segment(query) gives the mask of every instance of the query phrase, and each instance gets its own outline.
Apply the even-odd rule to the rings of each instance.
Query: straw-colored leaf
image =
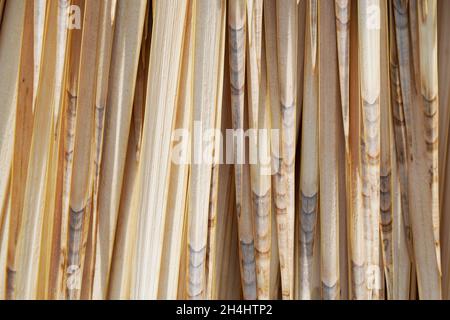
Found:
[[[107,284],[117,223],[120,196],[122,185],[128,138],[131,120],[134,93],[144,22],[147,1],[139,0],[130,0],[126,4],[122,1],[117,1],[117,7],[115,13],[115,29],[111,57],[111,66],[109,74],[108,94],[105,113],[105,122],[103,142],[103,153],[100,172],[98,195],[98,240],[99,244],[96,257],[96,269],[102,279],[98,282],[94,281],[101,288],[94,288],[94,292],[100,292],[99,297],[105,297],[107,288]]]
[[[327,300],[340,298],[339,266],[339,203],[338,176],[337,131],[339,100],[338,58],[334,50],[328,49],[331,43],[336,49],[336,32],[334,12],[334,6],[327,6],[322,2],[318,2],[318,54],[319,82],[319,149],[320,191],[320,207],[321,283],[322,298]]]
[[[318,205],[319,180],[318,159],[319,142],[318,113],[319,115],[318,68],[313,67],[313,56],[312,45],[310,41],[311,37],[312,28],[311,24],[307,24],[305,38],[304,89],[302,139],[302,150],[301,157],[300,200],[301,204],[300,219],[300,230],[299,239],[300,247],[299,268],[300,278],[299,299],[312,299],[313,295],[313,258],[316,245],[314,242],[316,232]],[[313,5],[310,1],[307,7],[307,11],[306,20],[311,21],[310,16],[314,14]]]

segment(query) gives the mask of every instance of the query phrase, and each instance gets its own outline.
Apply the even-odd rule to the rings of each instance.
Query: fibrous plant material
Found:
[[[100,5],[87,2],[85,6],[84,25],[81,44],[80,64],[77,93],[77,115],[75,129],[76,134],[73,155],[73,162],[69,208],[69,233],[67,265],[69,270],[75,268],[81,277],[84,265],[85,255],[85,245],[87,237],[91,212],[92,187],[94,166],[92,148],[93,141],[95,108],[93,107],[95,98],[96,64],[97,51],[98,25],[97,17],[100,12]],[[67,291],[68,298],[73,299],[79,296],[81,287],[75,287]]]
[[[420,120],[415,120],[422,125],[422,139],[424,146],[420,153],[424,160],[421,168],[424,172],[422,176],[424,189],[420,194],[425,195],[421,210],[413,221],[413,227],[425,237],[426,241],[415,241],[415,250],[418,261],[423,261],[418,268],[418,274],[419,292],[423,297],[437,299],[441,298],[441,271],[440,260],[439,209],[438,152],[438,104],[439,100],[438,87],[437,20],[437,0],[428,0],[418,3],[419,54],[420,90],[421,113],[414,113],[415,116],[420,115]]]
[[[58,126],[55,97],[60,97],[62,88],[62,69],[65,63],[60,61],[58,53],[59,48],[59,32],[65,32],[65,24],[60,22],[61,10],[57,3],[47,3],[47,12],[43,43],[45,47],[42,52],[43,60],[39,80],[46,84],[38,87],[35,103],[34,113],[33,136],[31,141],[29,162],[25,189],[23,210],[21,227],[19,231],[19,240],[16,249],[25,253],[18,256],[16,284],[16,297],[26,297],[30,299],[37,297],[37,286],[42,272],[37,273],[39,269],[32,264],[36,256],[42,258],[41,241],[44,220],[46,216],[45,203],[47,195],[46,190],[48,189],[47,178],[51,173],[48,164],[52,158],[53,143],[54,135],[57,135]],[[42,246],[47,250],[43,250],[44,254],[48,254],[48,247]],[[38,191],[33,188],[37,187]],[[63,52],[63,60],[65,55]]]
[[[178,291],[178,277],[180,266],[182,245],[183,229],[186,219],[187,195],[185,191],[187,189],[189,177],[189,166],[186,164],[171,164],[169,188],[168,194],[167,213],[164,237],[164,245],[159,288],[159,298],[164,299],[176,299]],[[186,22],[186,33],[183,45],[182,60],[179,88],[180,94],[177,101],[177,108],[176,119],[174,123],[175,129],[189,129],[192,115],[192,93],[193,61],[193,43],[192,39],[195,25],[195,21],[191,13]],[[180,152],[177,156],[186,159],[190,154]],[[194,9],[193,2],[190,2],[187,9],[189,13]],[[190,144],[189,140],[183,143]],[[189,150],[189,146],[185,149]]]
[[[280,159],[275,190],[276,212],[278,232],[282,286],[282,299],[293,299],[294,292],[294,248],[295,214],[295,163],[296,129],[296,114],[297,104],[295,91],[296,85],[295,74],[291,71],[296,69],[298,20],[298,13],[295,0],[280,2],[276,4],[277,46],[278,77],[279,87],[279,106],[281,110],[280,125]]]
[[[379,299],[381,287],[380,270],[379,226],[380,202],[380,82],[380,57],[381,53],[380,40],[381,20],[370,16],[370,7],[381,8],[378,0],[363,0],[358,3],[358,25],[360,76],[360,84],[363,134],[361,140],[363,145],[362,160],[362,185],[366,249],[366,288],[368,292],[368,298]]]
[[[133,0],[126,4],[122,1],[118,1],[115,13],[115,24],[114,38],[112,46],[111,66],[109,72],[108,94],[105,115],[105,124],[103,142],[103,154],[100,169],[97,215],[99,220],[98,233],[98,241],[100,245],[97,249],[99,253],[96,260],[98,264],[96,268],[100,274],[97,276],[104,277],[98,284],[102,293],[100,297],[105,297],[114,241],[114,236],[116,231],[126,152],[132,114],[133,98],[137,73],[147,1]]]
[[[132,297],[136,299],[156,299],[158,290],[159,270],[160,265],[167,203],[164,201],[167,191],[170,166],[169,155],[171,132],[176,110],[175,92],[177,88],[180,64],[174,62],[180,60],[182,45],[182,32],[184,25],[184,19],[177,18],[178,13],[184,18],[186,9],[186,2],[181,1],[157,3],[156,8],[153,34],[157,35],[152,43],[153,48],[158,46],[165,53],[163,62],[159,59],[160,51],[152,50],[150,54],[149,77],[148,81],[145,120],[143,135],[142,150],[139,169],[145,177],[138,180],[136,205],[138,214],[138,228],[134,277]],[[179,36],[173,37],[167,42],[165,32]],[[154,269],[147,267],[154,262],[158,267]],[[163,136],[157,136],[152,132],[162,132]]]
[[[393,126],[395,153],[392,158],[393,162],[397,166],[393,166],[392,177],[395,198],[393,198],[394,202],[393,212],[394,240],[398,245],[394,246],[393,259],[394,266],[393,295],[397,299],[405,299],[409,297],[410,285],[410,276],[411,268],[410,259],[412,259],[412,242],[407,239],[410,237],[409,212],[408,183],[406,145],[406,128],[400,83],[400,78],[398,57],[396,41],[396,32],[394,28],[390,28],[389,32],[390,42],[390,76],[391,98],[391,107]],[[391,6],[389,19],[391,23],[394,21],[394,10]],[[402,249],[405,246],[408,250],[406,256]]]
[[[335,0],[336,29],[337,33],[337,42],[339,66],[340,90],[343,123],[346,149],[347,155],[349,151],[349,75],[350,43],[350,27],[351,5],[351,0]]]
[[[449,143],[449,0],[304,0],[95,0],[0,0],[0,247],[0,299],[374,299],[448,299],[450,290]]]
[[[254,216],[254,232],[257,285],[257,299],[269,299],[270,259],[271,209],[271,192],[270,137],[269,133],[270,119],[269,106],[266,102],[266,92],[267,78],[265,48],[262,24],[263,0],[258,0],[253,2],[252,8],[247,2],[248,30],[247,42],[248,46],[248,94],[249,128],[254,129],[256,134],[249,138],[256,140],[257,150],[252,147],[249,157],[254,159],[256,163],[251,165],[251,175],[252,201]]]
[[[315,239],[317,220],[318,207],[319,175],[318,163],[319,143],[318,139],[319,135],[318,125],[319,117],[318,66],[312,64],[318,58],[312,55],[318,54],[311,49],[317,45],[318,38],[313,38],[311,34],[316,27],[312,21],[317,21],[317,10],[317,1],[310,1],[307,6],[307,11],[306,18],[308,22],[306,28],[305,37],[304,88],[302,126],[302,149],[309,151],[301,153],[300,201],[301,203],[299,241],[300,246],[299,269],[300,276],[299,297],[302,299],[311,299],[313,296],[313,256],[317,246]]]
[[[348,194],[349,194],[348,209],[349,214],[348,225],[350,256],[350,266],[351,274],[350,278],[351,298],[359,300],[366,299],[365,285],[364,281],[365,277],[365,260],[364,229],[362,203],[362,194],[361,190],[362,186],[361,173],[360,150],[361,128],[361,108],[359,72],[359,64],[357,59],[351,59],[358,54],[358,47],[356,39],[358,39],[358,23],[356,19],[351,19],[350,64],[350,89],[351,87],[349,102],[349,147]],[[357,5],[353,0],[351,10],[351,17],[357,15]]]
[[[107,0],[102,3],[100,15],[97,56],[96,92],[95,99],[95,114],[94,112],[95,129],[93,135],[94,142],[93,159],[94,163],[92,200],[92,230],[91,234],[93,245],[94,256],[102,252],[99,247],[98,234],[99,225],[98,212],[98,200],[100,173],[105,121],[105,111],[109,82],[109,76],[111,68],[111,61],[117,1],[113,0]],[[94,284],[92,287],[96,289],[103,288],[96,283],[102,278],[92,270],[97,266],[95,262],[100,260],[95,258],[93,263],[87,267],[89,274],[92,274]],[[93,295],[97,297],[98,292],[94,290]]]
[[[245,177],[243,164],[245,155],[244,134],[245,75],[246,65],[246,30],[247,26],[246,9],[246,3],[242,0],[233,0],[228,3],[228,15],[229,59],[231,98],[231,108],[233,128],[237,133],[236,139],[233,143],[236,199],[236,213],[238,218],[240,267],[242,278],[243,295],[245,299],[256,299],[256,272],[254,242],[252,212],[250,211],[251,205],[246,203],[249,199],[245,198],[244,183],[249,184],[244,179]]]
[[[13,150],[17,149],[14,145],[23,141],[25,150],[29,149],[29,128],[25,127],[31,125],[31,110],[25,110],[31,107],[30,102],[26,100],[25,92],[31,89],[26,87],[30,80],[19,86],[19,74],[24,76],[25,70],[20,69],[21,61],[26,61],[27,57],[24,53],[21,58],[21,36],[29,40],[30,26],[24,24],[25,14],[29,17],[29,7],[22,3],[10,3],[6,5],[2,3],[1,8],[9,15],[2,21],[2,32],[0,36],[0,61],[5,71],[5,76],[0,83],[0,94],[4,97],[0,110],[0,132],[1,136],[0,153],[0,221],[6,221],[6,213],[11,213],[9,225],[3,229],[9,231],[8,250],[8,260],[6,268],[6,286],[2,295],[8,297],[14,297],[15,289],[18,256],[16,250],[18,239],[18,232],[21,224],[22,208],[17,208],[18,203],[23,203],[23,190],[15,192],[14,201],[14,214],[8,209],[9,203],[9,191],[11,178],[13,182],[12,186],[16,190],[17,184],[26,182],[26,174],[27,159],[22,160],[26,165],[18,157],[21,152],[13,156]],[[14,135],[14,126],[16,116],[25,128],[19,128],[15,131],[20,135],[15,142]],[[24,105],[17,112],[19,102]],[[28,152],[22,156],[27,158]],[[20,37],[14,36],[19,33]],[[21,198],[16,200],[17,196]]]
[[[217,93],[220,70],[221,66],[215,61],[220,55],[220,48],[224,48],[222,42],[222,25],[221,20],[223,12],[226,8],[226,2],[219,0],[204,0],[195,2],[194,7],[195,30],[193,78],[194,83],[202,83],[202,86],[193,86],[193,110],[192,119],[201,137],[193,138],[191,149],[193,161],[191,165],[188,219],[187,241],[188,249],[186,278],[187,286],[187,299],[200,299],[205,297],[206,285],[205,268],[207,241],[209,197],[209,190],[211,183],[211,179],[213,150],[204,137],[214,126],[217,107],[215,98]],[[208,53],[208,49],[212,50],[212,53]]]
[[[320,224],[321,246],[321,284],[322,298],[329,300],[339,299],[340,295],[339,262],[339,205],[337,137],[337,121],[341,121],[338,111],[339,105],[338,57],[334,54],[336,47],[336,32],[334,16],[334,8],[326,5],[322,2],[318,2],[318,56],[319,80],[318,90],[319,100],[319,151],[320,191]],[[328,47],[331,43],[333,47],[332,51]],[[329,76],[330,72],[334,76]]]
[[[33,114],[32,110],[33,76],[32,66],[33,62],[33,52],[29,46],[33,47],[33,26],[31,22],[24,25],[23,34],[23,39],[28,41],[22,41],[22,46],[27,46],[27,48],[22,49],[19,76],[23,80],[18,83],[17,92],[16,126],[15,130],[14,149],[18,152],[14,152],[11,170],[10,187],[12,192],[11,197],[10,211],[16,214],[10,214],[8,228],[9,233],[5,232],[8,236],[7,244],[8,248],[7,266],[6,293],[6,298],[10,299],[14,297],[15,269],[17,257],[16,252],[16,247],[18,239],[18,231],[20,227],[22,214],[24,191],[22,187],[26,181],[26,175],[28,167],[29,151],[32,133]],[[26,5],[25,14],[25,19],[29,18],[33,13],[33,7],[30,3]],[[1,210],[5,210],[4,203]]]
[[[393,263],[392,259],[393,245],[393,203],[395,203],[395,195],[392,194],[393,189],[392,172],[392,160],[391,155],[393,142],[392,127],[392,121],[389,72],[389,43],[388,22],[389,16],[386,2],[380,2],[381,13],[380,30],[380,56],[380,82],[380,160],[380,218],[381,246],[386,286],[386,294],[389,299],[392,299],[393,291]]]
[[[439,89],[439,135],[440,139],[439,144],[439,183],[440,216],[442,220],[440,232],[442,243],[441,247],[442,253],[442,282],[443,298],[447,300],[450,296],[450,274],[449,270],[450,260],[450,247],[449,249],[450,237],[449,229],[450,223],[450,216],[443,212],[449,212],[449,207],[450,201],[445,195],[446,190],[449,190],[449,178],[450,170],[447,162],[448,156],[448,147],[450,115],[449,108],[450,104],[448,87],[450,84],[450,64],[447,58],[450,48],[450,39],[446,36],[446,32],[449,28],[450,2],[438,1],[438,68],[439,77],[438,81]]]
[[[426,299],[441,298],[441,280],[439,244],[439,239],[436,239],[436,223],[438,206],[435,182],[438,168],[435,153],[438,136],[433,123],[433,118],[438,115],[435,101],[436,97],[427,101],[429,92],[423,92],[433,81],[433,76],[423,74],[425,66],[421,66],[421,92],[416,91],[412,70],[411,52],[414,48],[410,39],[408,27],[409,20],[407,3],[400,1],[394,1],[394,9],[399,65],[400,82],[406,129],[406,141],[408,170],[409,210],[406,226],[411,229],[406,233],[412,251],[410,255],[416,261],[419,295]],[[432,27],[426,27],[428,19],[434,20],[436,16],[436,7],[434,3],[423,2],[423,7],[418,11],[423,11],[419,25],[422,30],[421,33],[427,33],[426,38],[430,43],[425,51],[423,41],[421,46],[428,56],[420,59],[433,59],[437,48],[435,43],[437,39],[434,31],[436,23],[428,22]],[[414,239],[414,235],[420,235],[420,239]],[[420,108],[424,112],[414,112]],[[425,71],[433,73],[433,69]]]

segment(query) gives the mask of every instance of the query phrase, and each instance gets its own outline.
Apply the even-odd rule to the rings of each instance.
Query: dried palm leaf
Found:
[[[437,129],[435,130],[433,117],[438,115],[434,101],[430,100],[430,105],[426,101],[420,101],[419,94],[415,89],[413,77],[411,73],[412,62],[411,57],[411,44],[409,38],[407,26],[409,21],[406,3],[399,1],[393,1],[399,64],[400,80],[404,114],[406,126],[406,138],[409,184],[409,217],[411,221],[411,230],[413,234],[420,235],[420,240],[412,241],[407,230],[408,241],[413,243],[420,299],[441,298],[440,259],[437,253],[439,246],[435,235],[436,213],[438,206],[437,199],[438,195],[435,186],[433,172],[437,172],[437,155],[435,160],[433,154],[437,144]],[[419,28],[420,32],[427,34],[428,40],[435,44],[436,37],[433,33],[433,21],[436,14],[432,11],[421,17]],[[429,59],[433,57],[437,47],[433,46],[426,49],[422,48],[427,45],[421,40],[421,51],[430,50],[429,57],[420,59]],[[424,113],[412,112],[420,107],[423,102]],[[421,86],[426,88],[432,84],[426,82]],[[422,183],[428,179],[430,183],[426,185]],[[420,77],[426,77],[422,73]],[[430,75],[427,75],[430,82]]]
[[[380,91],[380,148],[381,152],[380,157],[380,211],[381,245],[387,296],[390,301],[393,297],[393,262],[392,258],[393,250],[393,218],[392,209],[394,197],[392,193],[393,187],[392,179],[391,146],[393,142],[392,131],[390,87],[389,66],[390,53],[389,50],[389,34],[388,23],[389,15],[387,3],[383,1],[380,4],[380,13],[381,17],[380,30],[381,35],[380,44],[381,48],[380,73],[381,84]]]
[[[296,79],[295,75],[296,65],[298,33],[298,15],[297,4],[296,0],[277,2],[276,11],[277,33],[277,54],[279,89],[279,106],[281,110],[281,138],[280,171],[277,177],[276,198],[275,196],[278,234],[282,285],[282,299],[293,299],[294,292],[294,242],[295,220],[295,163],[296,129]]]
[[[448,54],[450,51],[450,39],[446,33],[450,26],[450,2],[446,1],[438,1],[438,46],[439,88],[439,135],[440,139],[439,148],[440,206],[442,222],[441,226],[442,250],[442,277],[443,299],[450,299],[450,222],[449,207],[450,203],[449,199],[446,195],[450,189],[450,172],[448,150],[449,132],[450,124],[450,95],[447,89],[450,85],[450,65],[448,62]]]
[[[33,93],[33,100],[32,109],[34,113],[35,107],[35,103],[40,75],[42,54],[43,50],[43,45],[44,33],[45,21],[47,6],[47,0],[35,0],[34,3],[34,52],[34,66]],[[62,4],[68,4],[67,0],[66,2],[62,2]]]
[[[85,251],[92,205],[92,192],[94,169],[93,141],[95,126],[95,103],[97,48],[97,41],[99,33],[98,17],[100,13],[100,3],[95,4],[89,1],[85,5],[80,57],[79,81],[77,91],[77,115],[75,131],[76,132],[74,148],[69,211],[69,228],[67,264],[68,273],[76,277],[82,277],[85,255]],[[66,296],[70,299],[79,299],[81,291],[81,287],[68,288]],[[76,281],[81,283],[81,279],[73,279]]]
[[[348,186],[350,198],[349,205],[349,230],[348,230],[350,241],[349,245],[350,249],[351,278],[350,282],[351,294],[351,299],[360,300],[366,299],[367,295],[365,287],[365,263],[366,263],[364,239],[364,220],[362,206],[362,190],[361,163],[360,158],[361,152],[360,148],[361,134],[361,99],[359,69],[358,59],[350,59],[350,83],[349,128],[349,148],[350,154],[348,175],[349,173],[349,186]],[[350,57],[358,56],[358,23],[357,19],[352,19],[350,29]],[[357,15],[357,4],[354,0],[351,5],[351,16]]]
[[[298,34],[297,44],[297,62],[296,60],[297,68],[296,72],[297,98],[296,119],[297,145],[299,145],[301,130],[302,112],[303,108],[304,82],[304,66],[305,44],[305,36],[307,20],[306,17],[307,5],[307,1],[297,1],[298,15],[298,29],[297,36]]]
[[[371,10],[375,7],[381,12],[379,0],[363,0],[358,3],[358,24],[360,73],[363,129],[364,133],[362,138],[363,148],[362,160],[363,168],[362,180],[363,184],[363,209],[365,213],[365,234],[367,263],[366,268],[366,285],[368,292],[368,299],[380,299],[381,281],[379,236],[380,232],[379,223],[380,201],[380,88],[381,81],[380,74],[380,55],[381,51],[380,40],[381,13],[377,16],[372,16]]]
[[[111,66],[112,47],[114,35],[115,19],[117,4],[117,0],[107,0],[102,2],[100,16],[97,55],[96,93],[95,100],[95,123],[93,160],[94,162],[92,201],[92,229],[89,235],[92,240],[88,242],[92,249],[92,255],[87,261],[86,271],[91,282],[93,282],[92,289],[93,298],[101,297],[105,293],[101,291],[102,286],[98,284],[103,278],[99,276],[99,272],[95,273],[95,269],[97,265],[97,255],[102,251],[98,247],[100,244],[98,232],[99,219],[98,218],[98,198],[101,163],[105,122],[105,111]],[[102,261],[99,257],[98,261]]]
[[[12,215],[11,212],[11,201],[8,201],[3,209],[1,213],[2,219],[0,222],[0,270],[3,270],[1,273],[2,278],[5,278],[5,272],[3,272],[8,270],[8,248],[9,228],[11,224],[10,221]],[[0,284],[0,299],[4,300],[9,299],[8,292],[6,287],[8,283],[7,281],[2,281]],[[11,198],[8,194],[8,199],[12,199]]]
[[[244,143],[244,103],[246,56],[246,30],[247,26],[245,1],[241,0],[233,0],[228,3],[228,23],[230,79],[231,93],[231,108],[233,127],[237,135],[233,142],[235,180],[236,200],[236,212],[238,219],[240,268],[244,299],[256,299],[257,295],[256,288],[256,273],[253,228],[253,223],[251,207],[246,201],[244,193],[245,184],[244,175],[245,148]]]
[[[133,266],[135,249],[135,245],[137,237],[137,209],[136,192],[138,177],[139,160],[136,158],[137,144],[135,135],[130,134],[128,144],[127,157],[125,165],[124,178],[121,195],[117,226],[112,255],[110,275],[107,280],[108,286],[107,299],[131,299],[131,285],[133,273]],[[102,294],[94,291],[94,298],[100,297]],[[132,121],[130,131],[134,129],[134,123]],[[96,289],[97,283],[94,283],[94,290]],[[95,272],[102,272],[96,269]],[[97,290],[102,287],[100,285]]]
[[[337,141],[339,96],[338,61],[336,50],[330,49],[330,45],[336,49],[336,38],[335,15],[333,6],[327,6],[322,2],[318,2],[318,54],[319,82],[319,151],[321,155],[319,159],[320,181],[320,232],[321,238],[320,242],[321,248],[321,286],[322,298],[327,300],[334,299],[339,299],[340,293],[339,270],[339,194]]]
[[[111,57],[111,66],[109,74],[108,94],[105,115],[105,123],[103,143],[103,154],[101,163],[98,196],[98,242],[95,268],[103,278],[98,283],[94,278],[94,284],[100,285],[100,289],[96,288],[93,292],[100,292],[106,296],[107,282],[109,275],[115,234],[116,230],[120,196],[122,185],[128,138],[132,114],[133,98],[136,80],[147,1],[137,0],[131,0],[126,3],[118,0],[115,15],[115,29]]]
[[[209,196],[209,192],[202,190],[210,187],[213,155],[213,148],[210,142],[214,143],[214,138],[204,138],[214,124],[217,106],[217,91],[222,80],[219,79],[220,71],[218,64],[215,60],[220,56],[220,50],[224,47],[220,40],[222,40],[222,19],[226,6],[224,1],[217,0],[213,1],[208,0],[196,1],[195,8],[195,22],[194,75],[194,83],[203,83],[201,87],[194,86],[193,97],[193,111],[194,131],[198,130],[199,138],[194,134],[191,157],[193,161],[191,165],[188,223],[188,257],[186,282],[187,280],[187,298],[192,299],[204,298],[206,291],[206,256],[208,221]]]
[[[161,266],[161,272],[159,281],[158,298],[163,299],[176,299],[178,292],[178,281],[182,247],[183,228],[185,223],[185,214],[187,203],[187,197],[186,190],[188,183],[189,166],[186,164],[189,158],[190,140],[181,133],[172,147],[172,161],[177,159],[176,163],[171,163],[170,175],[163,248]],[[186,14],[185,38],[183,42],[182,56],[180,58],[182,62],[182,68],[180,72],[179,94],[176,103],[176,119],[174,125],[175,130],[179,129],[186,130],[190,129],[192,109],[193,47],[193,41],[191,41],[194,34],[195,22],[193,18],[192,11],[194,7],[192,0],[188,6]]]
[[[1,104],[0,111],[0,211],[0,220],[2,219],[1,215],[8,201],[7,195],[8,193],[14,145],[14,128],[16,120],[16,115],[18,80],[22,43],[22,36],[24,31],[25,3],[6,3],[4,10],[6,15],[3,21],[0,37],[0,62],[5,75],[0,82],[0,95],[4,98]]]
[[[9,232],[7,240],[8,262],[6,277],[6,282],[7,286],[5,299],[14,299],[14,290],[16,263],[18,256],[16,249],[18,238],[18,231],[20,228],[23,209],[24,186],[26,182],[33,121],[32,105],[33,101],[32,91],[33,83],[33,33],[34,27],[32,22],[33,8],[33,3],[27,2],[25,10],[24,25],[20,61],[19,78],[23,80],[18,83],[16,118],[14,138],[14,154],[12,159],[11,178],[11,214],[9,221]],[[4,206],[0,203],[0,210],[4,210]]]
[[[336,27],[337,33],[337,42],[339,66],[340,90],[342,112],[344,132],[346,147],[346,153],[349,154],[349,78],[350,42],[350,27],[351,5],[351,0],[335,0]]]
[[[182,55],[182,36],[185,23],[187,4],[180,1],[169,1],[155,5],[154,33],[156,35],[151,44],[161,49],[157,51],[152,50],[150,54],[149,77],[147,91],[146,111],[144,123],[141,160],[139,170],[142,175],[138,182],[137,190],[138,212],[138,231],[136,247],[135,266],[132,297],[136,299],[153,299],[157,298],[162,251],[163,235],[167,203],[165,200],[168,192],[170,172],[170,143],[172,127],[174,122],[176,105],[175,96],[179,79],[180,69],[179,60]],[[166,32],[177,36],[167,41]],[[163,132],[162,136],[154,134],[154,132]],[[149,266],[153,264],[157,267],[152,270]],[[163,58],[162,63],[160,57],[161,53]]]
[[[310,42],[312,40],[317,43],[318,38],[312,38],[311,33],[314,27],[309,22],[306,27],[305,42],[304,82],[303,113],[302,138],[301,169],[300,188],[301,204],[300,219],[299,248],[300,252],[299,261],[299,275],[300,279],[299,294],[299,299],[312,299],[313,295],[313,258],[316,245],[314,242],[316,230],[318,205],[319,179],[318,157],[319,143],[318,120],[319,102],[318,81],[319,69],[312,65],[314,60],[312,48],[317,45]],[[311,19],[311,15],[318,13],[313,10],[317,4],[310,1],[307,7],[307,13],[306,18],[308,22],[313,20],[317,21],[317,18]]]
[[[248,27],[248,35],[247,39],[248,49],[248,82],[249,128],[255,130],[250,139],[255,139],[256,143],[251,145],[257,146],[257,150],[250,146],[251,177],[252,197],[255,227],[254,231],[257,284],[257,299],[269,299],[270,285],[270,269],[271,197],[271,182],[270,147],[269,124],[270,110],[266,101],[266,63],[265,48],[262,24],[263,1],[259,0],[253,2],[253,13],[247,1]]]
[[[51,271],[49,282],[49,295],[54,298],[63,299],[66,294],[66,287],[64,279],[66,272],[66,256],[68,240],[68,231],[70,192],[73,163],[73,153],[75,141],[77,94],[82,31],[78,29],[74,28],[69,30],[68,34],[67,55],[66,87],[64,93],[63,112],[62,128],[63,132],[62,136],[63,142],[61,143],[63,159],[60,163],[58,171],[62,169],[62,174],[58,172],[59,177],[58,196],[55,207],[54,218],[56,223],[53,232],[52,261],[50,267]],[[74,5],[80,8],[80,15],[84,13],[84,0],[74,0]],[[39,54],[35,52],[35,58]]]
[[[422,228],[428,228],[427,223],[431,223],[431,230],[434,235],[434,241],[427,242],[426,247],[417,248],[416,258],[426,258],[427,266],[418,267],[418,274],[419,296],[425,299],[437,299],[441,297],[441,267],[439,227],[439,189],[438,166],[438,112],[439,106],[438,101],[438,59],[437,36],[437,0],[424,0],[418,5],[419,43],[420,52],[419,56],[420,78],[420,91],[422,99],[423,116],[422,114],[423,138],[425,146],[422,152],[424,161],[421,167],[424,171],[423,180],[429,182],[423,186],[427,188],[421,192],[428,195],[424,200],[424,206],[419,216],[414,218],[417,226],[415,234],[421,234]],[[426,278],[432,269],[433,280]],[[417,245],[423,241],[416,241]],[[419,113],[414,113],[415,117]],[[424,254],[425,250],[428,255]]]
[[[58,77],[57,61],[58,57],[58,33],[62,26],[65,30],[65,25],[60,24],[58,3],[53,1],[47,4],[47,12],[44,36],[44,45],[40,79],[43,85],[39,86],[36,99],[35,114],[30,152],[30,156],[26,182],[22,221],[17,248],[21,253],[18,258],[17,265],[17,277],[16,298],[31,299],[36,297],[38,280],[38,267],[35,267],[33,261],[40,256],[40,245],[42,233],[42,225],[44,217],[48,163],[50,159],[52,142],[57,126],[55,122],[54,114],[56,107],[54,99],[61,87],[62,78]]]

